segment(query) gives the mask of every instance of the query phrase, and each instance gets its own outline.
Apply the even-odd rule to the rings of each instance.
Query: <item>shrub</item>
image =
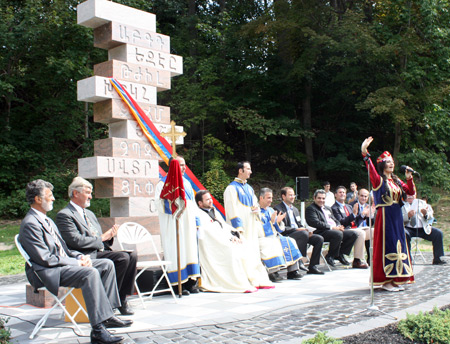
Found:
[[[10,343],[11,335],[11,331],[9,327],[6,327],[6,324],[9,320],[9,318],[0,317],[0,344],[8,344]]]
[[[343,342],[342,340],[336,339],[332,337],[328,337],[325,332],[317,332],[315,336],[302,342],[302,344],[342,344]]]
[[[402,335],[414,341],[423,343],[444,344],[450,343],[450,311],[449,309],[442,311],[435,307],[432,313],[425,313],[419,312],[419,314],[415,315],[408,314],[406,319],[400,321],[398,325],[398,329]]]

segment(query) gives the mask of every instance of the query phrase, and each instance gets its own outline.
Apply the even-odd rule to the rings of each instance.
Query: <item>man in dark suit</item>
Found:
[[[114,265],[110,261],[90,259],[90,257],[76,251],[69,250],[53,221],[46,216],[47,211],[52,211],[54,198],[52,193],[53,185],[47,182],[39,179],[28,183],[26,190],[26,198],[31,208],[21,223],[19,235],[19,241],[30,257],[32,268],[26,265],[26,273],[29,281],[36,289],[45,286],[52,294],[57,295],[59,286],[81,288],[86,305],[87,311],[92,328],[91,343],[119,343],[124,337],[111,335],[104,327],[119,327],[130,326],[133,321],[123,321],[114,316],[113,308],[120,305],[115,277]]]
[[[118,309],[122,315],[132,315],[134,313],[126,300],[126,296],[133,293],[134,282],[136,274],[136,269],[137,257],[136,252],[130,252],[112,251],[111,246],[118,229],[118,225],[114,225],[111,229],[103,233],[100,225],[94,213],[87,209],[90,205],[90,199],[92,199],[92,192],[93,188],[91,183],[81,177],[76,177],[69,186],[68,191],[71,200],[68,205],[57,214],[56,219],[56,223],[60,231],[63,238],[70,249],[76,250],[85,254],[89,254],[92,258],[112,260],[114,264],[116,273],[117,283],[121,305]]]
[[[335,195],[336,203],[331,207],[334,216],[345,228],[345,232],[355,232],[357,236],[354,246],[354,259],[352,265],[353,268],[367,269],[368,265],[364,261],[364,250],[366,235],[365,230],[357,227],[357,222],[360,223],[362,215],[358,214],[359,210],[358,203],[353,207],[345,203],[346,197],[346,188],[343,186],[338,186]],[[341,252],[340,256],[340,260],[344,261],[348,265],[350,264]]]
[[[311,233],[301,225],[301,220],[299,210],[294,205],[295,197],[295,193],[293,189],[289,187],[283,187],[281,191],[282,202],[274,207],[274,209],[282,213],[286,213],[286,216],[283,220],[284,226],[284,230],[281,234],[284,236],[292,237],[296,242],[299,249],[304,257],[306,257],[307,251],[307,245],[309,244],[313,246],[310,262],[307,274],[324,274],[317,267],[320,263],[320,256],[324,239],[319,235]]]
[[[314,194],[314,203],[307,207],[305,213],[306,221],[309,226],[316,228],[314,233],[322,236],[325,241],[329,242],[329,251],[326,257],[325,257],[328,264],[333,267],[335,266],[334,259],[338,259],[343,265],[346,265],[340,254],[349,254],[357,237],[356,233],[352,231],[345,231],[343,226],[334,216],[330,207],[325,206],[325,200],[326,192],[322,189],[317,189]]]

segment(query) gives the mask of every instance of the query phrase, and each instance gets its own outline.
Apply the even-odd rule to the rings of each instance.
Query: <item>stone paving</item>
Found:
[[[312,336],[319,331],[329,331],[330,335],[340,337],[382,326],[395,320],[377,312],[368,312],[366,307],[370,305],[371,298],[369,290],[366,286],[367,271],[356,271],[351,269],[344,272],[336,271],[325,274],[329,278],[309,276],[298,283],[313,289],[297,303],[286,305],[283,298],[276,299],[276,303],[268,299],[269,292],[251,297],[258,297],[258,307],[271,305],[258,312],[243,314],[241,320],[230,317],[230,321],[211,319],[200,322],[175,325],[171,327],[162,327],[152,326],[151,321],[156,317],[168,316],[170,323],[174,313],[151,315],[151,309],[156,309],[156,302],[147,310],[140,310],[147,316],[144,318],[134,317],[135,326],[117,332],[126,337],[124,343],[156,343],[160,344],[174,343],[300,343],[304,339]],[[450,264],[439,266],[430,265],[431,253],[425,253],[427,263],[415,265],[416,284],[409,286],[405,292],[391,293],[375,289],[374,303],[383,312],[393,314],[397,312],[411,309],[415,312],[430,309],[437,299],[441,298],[441,305],[450,303]],[[50,338],[44,331],[30,342],[26,336],[19,336],[21,343],[88,343],[90,338],[73,335],[70,325],[63,325],[57,320],[48,324],[54,329],[68,331],[69,336]],[[184,307],[192,303],[192,309],[201,309],[201,302],[220,297],[225,294],[205,293],[196,298],[184,298]],[[0,279],[0,285],[15,283],[24,281],[24,274]],[[16,321],[13,327],[24,333],[33,328],[31,323]],[[346,276],[356,276],[354,272],[363,273],[362,278],[355,282],[345,280]],[[291,281],[282,283],[286,293],[296,284]],[[340,289],[348,291],[343,292],[338,289],[341,284],[355,284],[353,289]],[[179,308],[183,305],[171,304],[162,302],[164,309]],[[324,290],[338,290],[334,293],[325,293]],[[24,309],[23,317],[31,312]],[[327,280],[325,287],[322,282]],[[442,300],[442,295],[447,297]]]
[[[293,340],[301,342],[300,338],[314,334],[319,331],[328,331],[337,327],[349,325],[360,321],[369,319],[374,315],[370,312],[355,313],[365,310],[371,303],[371,298],[367,290],[357,290],[336,295],[331,299],[315,301],[310,304],[296,305],[287,310],[275,311],[268,314],[237,322],[212,326],[207,326],[164,332],[153,331],[140,335],[136,333],[131,336],[135,343],[237,343],[274,343]],[[385,313],[390,313],[416,305],[450,292],[450,265],[434,266],[427,264],[416,276],[416,283],[407,287],[406,292],[391,293],[375,289],[374,298],[374,304]]]

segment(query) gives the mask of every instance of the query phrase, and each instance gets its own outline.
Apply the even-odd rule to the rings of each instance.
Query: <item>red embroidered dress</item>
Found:
[[[414,282],[414,277],[412,269],[411,260],[406,243],[405,233],[400,203],[402,194],[401,187],[389,178],[385,184],[382,177],[377,172],[370,158],[366,160],[366,165],[370,172],[370,177],[373,188],[373,193],[375,205],[377,210],[374,228],[374,245],[373,259],[374,285],[382,285],[392,281],[396,284],[405,284]],[[415,195],[415,186],[412,177],[406,183],[400,181],[402,187],[405,192],[410,195]]]

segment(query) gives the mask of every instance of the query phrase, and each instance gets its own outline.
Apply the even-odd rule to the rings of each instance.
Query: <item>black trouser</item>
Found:
[[[306,229],[301,231],[297,230],[287,235],[295,240],[300,251],[302,256],[306,257],[307,253],[307,245],[309,244],[313,246],[313,249],[309,265],[310,266],[320,265],[320,256],[323,244],[324,239],[321,235],[313,234],[309,237],[309,233]]]
[[[318,233],[321,237],[322,236],[325,242],[330,242],[329,247],[328,256],[333,257],[331,258],[336,258],[340,255],[344,254],[349,255],[357,238],[357,233],[351,230],[339,231],[341,230],[327,230],[322,232]]]

